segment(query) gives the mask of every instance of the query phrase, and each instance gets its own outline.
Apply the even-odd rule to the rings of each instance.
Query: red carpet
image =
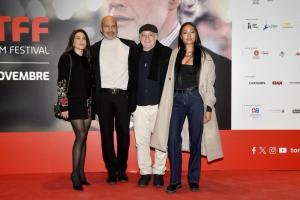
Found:
[[[129,173],[129,183],[119,183],[112,185],[105,183],[106,177],[106,173],[87,173],[88,179],[92,185],[84,187],[85,191],[74,191],[71,187],[71,182],[69,179],[69,174],[48,174],[4,175],[0,176],[0,200],[15,199],[20,199],[25,200],[30,199],[83,199],[112,200],[116,199],[129,200],[144,200],[148,199],[155,200],[164,200],[168,199],[185,200],[216,200],[220,199],[225,200],[269,200],[300,200],[300,171],[203,171],[200,186],[201,188],[199,192],[190,192],[187,185],[186,174],[183,177],[183,188],[175,194],[167,194],[165,191],[166,186],[162,188],[154,188],[152,184],[145,188],[138,188],[137,183],[139,175],[135,173]],[[168,173],[164,181],[168,184]]]

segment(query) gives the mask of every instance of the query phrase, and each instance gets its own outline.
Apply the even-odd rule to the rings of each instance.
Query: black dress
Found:
[[[69,111],[69,120],[82,119],[92,118],[92,110],[91,103],[92,105],[91,90],[91,72],[89,62],[85,56],[80,56],[72,50],[63,54],[59,59],[58,68],[58,79],[57,83],[58,87],[58,102],[60,103],[62,111]],[[72,58],[72,67],[70,71],[71,63]],[[70,79],[68,78],[70,73]]]

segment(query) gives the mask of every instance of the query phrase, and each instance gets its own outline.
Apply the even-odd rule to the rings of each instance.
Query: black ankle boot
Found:
[[[179,184],[171,184],[167,187],[166,192],[171,193],[173,193],[178,192],[176,191],[182,187],[181,183],[177,183]]]
[[[197,183],[189,183],[189,185],[190,191],[196,192],[194,191],[199,191],[199,184]]]

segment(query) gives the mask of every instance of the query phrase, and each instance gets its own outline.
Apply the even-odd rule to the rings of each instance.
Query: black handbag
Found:
[[[60,102],[59,101],[58,99],[57,102],[54,106],[54,116],[59,119],[62,119],[67,121],[69,119],[64,119],[61,114],[62,110],[62,106]],[[68,93],[69,85],[71,77],[72,65],[72,58],[70,54],[66,54],[69,56],[70,60],[70,69],[69,73],[68,84],[66,90],[66,96]]]

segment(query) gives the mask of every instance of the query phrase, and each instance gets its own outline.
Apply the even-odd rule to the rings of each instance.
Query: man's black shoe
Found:
[[[196,192],[194,191],[199,191],[199,184],[197,183],[189,183],[189,185],[190,191]]]
[[[181,183],[177,183],[179,184],[172,184],[167,187],[166,192],[169,193],[173,193],[178,192],[176,191],[182,187]]]
[[[154,174],[154,178],[153,182],[154,186],[158,187],[162,187],[164,184],[164,182],[163,175]]]
[[[128,177],[125,172],[121,172],[123,173],[118,173],[118,180],[121,182],[128,182]]]
[[[145,175],[141,175],[140,180],[139,178],[138,185],[141,187],[143,187],[148,185],[151,179],[151,175],[149,174]]]
[[[117,178],[116,175],[109,175],[107,179],[107,183],[111,184],[115,184],[117,182]]]

